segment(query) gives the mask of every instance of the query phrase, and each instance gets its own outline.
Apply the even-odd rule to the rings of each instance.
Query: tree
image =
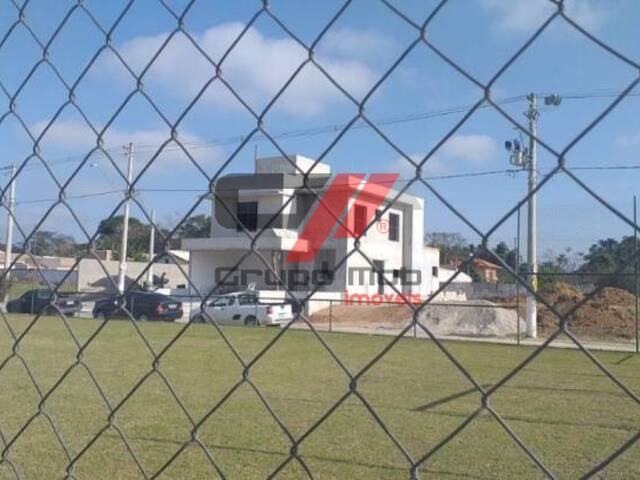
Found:
[[[151,225],[143,222],[134,217],[129,217],[129,225],[127,255],[130,260],[139,261],[147,261],[149,242],[151,231]],[[119,259],[119,253],[121,246],[123,219],[122,214],[101,221],[98,228],[98,235],[94,245],[98,249],[113,250],[115,259]],[[156,254],[167,249],[179,249],[182,233],[182,226],[171,238],[167,238],[173,229],[156,223],[154,250]],[[209,218],[190,220],[201,215],[188,218],[185,224],[189,223],[189,234],[199,235],[198,231],[207,228],[202,226]],[[166,238],[166,245],[163,244]]]
[[[588,279],[599,286],[608,286],[625,289],[634,293],[636,288],[636,283],[634,275],[635,238],[631,236],[626,236],[620,241],[610,238],[604,239],[592,244],[587,253],[583,256],[584,262],[578,270],[582,274]]]
[[[29,242],[29,249],[34,255],[45,256],[75,256],[81,248],[72,236],[50,231],[42,230],[35,233],[31,238]]]
[[[490,251],[482,250],[470,243],[458,233],[442,232],[434,232],[426,235],[425,240],[426,244],[440,249],[441,264],[455,266],[469,259],[470,256],[475,253],[477,258],[482,259],[495,264],[499,264],[496,258],[496,256],[503,260],[509,267],[515,271],[516,267],[516,250],[511,248],[504,242],[500,242]],[[471,266],[464,271],[471,276],[474,281],[482,281],[482,276]],[[513,276],[507,271],[503,269],[500,273],[499,281],[504,282],[514,282]]]
[[[472,250],[466,239],[460,233],[442,232],[433,232],[425,235],[425,241],[426,245],[440,249],[440,263],[444,265],[450,265],[461,262],[467,259]]]
[[[203,214],[198,214],[189,217],[183,222],[178,231],[181,238],[206,238],[210,236],[211,224],[211,217]]]
[[[128,258],[138,262],[147,259],[150,233],[150,225],[143,223],[138,219],[134,217],[130,217],[129,222],[128,243],[127,248]],[[119,215],[101,221],[98,228],[98,236],[96,240],[96,248],[115,251],[117,258],[120,250],[122,236],[123,216]]]
[[[500,241],[493,250],[494,255],[500,258],[511,270],[515,272],[519,269],[518,273],[522,275],[523,271],[517,260],[517,251],[515,248],[511,249],[505,241]],[[504,268],[499,271],[499,282],[506,283],[512,283],[516,281],[512,273]],[[487,258],[487,260],[497,263],[495,258]]]

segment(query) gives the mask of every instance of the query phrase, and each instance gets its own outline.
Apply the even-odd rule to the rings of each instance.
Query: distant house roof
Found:
[[[473,260],[474,265],[479,268],[485,270],[500,270],[503,268],[502,267],[498,265],[488,261],[481,259],[477,258]]]
[[[187,250],[169,250],[169,253],[186,264],[188,264],[190,256],[190,252]]]
[[[472,283],[472,278],[468,274],[462,271],[458,272],[456,268],[446,268],[440,267],[439,270],[438,278],[441,283],[447,283],[455,274],[455,277],[451,283]]]

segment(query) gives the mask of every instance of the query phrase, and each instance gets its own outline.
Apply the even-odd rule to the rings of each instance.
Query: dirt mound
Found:
[[[369,326],[382,325],[397,326],[406,323],[413,316],[413,312],[407,305],[381,305],[377,306],[357,305],[334,305],[332,309],[326,308],[311,315],[310,320],[314,323],[327,323],[331,320],[334,325],[346,324],[356,326]]]
[[[551,292],[549,292],[549,298],[555,298],[554,302],[576,302],[581,300],[583,296],[581,292],[574,287],[568,284],[560,282],[552,288]]]
[[[441,335],[501,336],[516,334],[516,298],[510,299],[495,299],[495,302],[477,300],[470,302],[450,302],[446,304],[430,304],[422,311],[420,319],[435,333]],[[627,291],[615,288],[607,287],[591,298],[569,317],[569,329],[582,338],[635,338],[635,296]],[[371,328],[378,327],[400,328],[412,319],[413,311],[405,305],[334,305],[331,312],[331,321],[335,325]],[[571,312],[576,305],[585,299],[585,295],[571,285],[564,283],[558,283],[541,295],[560,314]],[[538,303],[538,325],[542,334],[548,334],[556,330],[560,319],[544,304]],[[312,315],[311,319],[314,323],[329,324],[330,310],[324,309]],[[521,294],[519,301],[521,322],[525,318],[526,296]],[[525,331],[522,323],[520,331]]]
[[[495,304],[487,301],[480,300],[474,301],[472,305],[467,302],[452,302],[445,305],[441,304],[429,304],[420,311],[420,321],[436,335],[487,336],[500,336],[515,335],[517,331],[517,317],[515,309],[497,308]],[[335,305],[331,310],[327,308],[315,313],[310,317],[313,323],[326,325],[330,320],[334,326],[351,327],[378,327],[399,328],[410,322],[413,317],[413,311],[407,305],[387,305],[383,306],[361,305]],[[524,330],[524,323],[520,326]]]
[[[594,296],[594,300],[602,301],[606,305],[629,306],[635,306],[635,296],[631,293],[625,290],[609,287],[605,287]]]
[[[616,336],[624,338],[630,338],[635,336],[635,297],[627,291],[615,288],[606,287],[580,306],[577,311],[569,316],[569,324],[570,330],[580,335],[595,336]],[[561,314],[568,313],[579,303],[585,300],[585,295],[569,285],[560,282],[551,292],[543,294],[544,299]],[[539,303],[538,324],[544,330],[551,330],[557,327],[559,319],[550,309]]]
[[[499,308],[494,303],[484,300],[475,300],[471,302],[452,302],[446,305],[428,305],[422,310],[420,319],[431,332],[437,335],[448,335],[482,337],[499,337],[516,335],[518,331],[516,309]],[[524,330],[524,324],[521,319],[520,330]]]

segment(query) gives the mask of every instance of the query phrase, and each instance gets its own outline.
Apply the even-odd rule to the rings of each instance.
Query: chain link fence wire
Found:
[[[0,52],[14,35],[28,33],[42,53],[15,91],[0,82],[2,97],[0,124],[15,119],[31,141],[32,152],[18,164],[13,176],[4,184],[2,206],[12,217],[17,229],[27,244],[55,209],[63,207],[81,230],[89,247],[84,258],[95,258],[114,288],[118,288],[92,246],[99,233],[87,230],[66,196],[71,181],[90,165],[91,156],[98,152],[107,159],[127,186],[125,196],[113,206],[109,219],[116,215],[127,201],[136,205],[149,223],[153,224],[151,213],[136,195],[136,187],[165,149],[177,147],[209,181],[209,191],[201,194],[174,229],[166,233],[156,225],[161,249],[135,281],[143,281],[147,269],[160,260],[169,260],[181,271],[200,302],[201,313],[223,341],[242,373],[229,390],[202,415],[194,415],[188,408],[182,393],[178,392],[162,368],[162,361],[193,324],[187,322],[167,344],[159,348],[151,342],[122,302],[127,317],[151,357],[147,372],[117,401],[112,401],[83,355],[108,324],[104,319],[87,339],[77,336],[68,318],[52,301],[51,306],[63,323],[75,348],[75,360],[46,389],[38,379],[20,348],[42,317],[36,313],[22,331],[16,331],[4,312],[2,318],[13,348],[0,362],[0,372],[16,361],[22,365],[39,398],[38,407],[17,431],[9,435],[0,424],[0,463],[18,479],[24,477],[12,454],[18,441],[34,423],[44,420],[64,456],[65,470],[51,475],[75,478],[75,467],[108,430],[116,432],[142,478],[156,478],[166,472],[184,451],[193,446],[199,447],[220,479],[227,476],[215,453],[199,438],[203,424],[222,409],[240,387],[249,387],[288,440],[289,453],[268,476],[272,479],[294,462],[308,478],[322,478],[322,473],[315,473],[299,449],[348,399],[357,398],[405,460],[407,478],[420,478],[420,469],[482,413],[489,413],[545,477],[556,478],[556,474],[514,430],[491,402],[493,396],[535,359],[560,335],[568,336],[589,360],[631,400],[639,405],[640,397],[610,370],[572,333],[569,318],[601,289],[596,288],[568,312],[560,312],[529,286],[529,282],[487,248],[489,238],[527,202],[530,194],[524,196],[490,228],[484,232],[450,202],[422,172],[429,159],[480,109],[491,108],[523,133],[528,127],[508,113],[491,95],[496,83],[551,25],[563,21],[595,46],[639,72],[640,65],[604,42],[566,13],[563,0],[548,0],[555,9],[485,84],[429,40],[429,30],[449,1],[440,0],[421,24],[387,0],[380,0],[388,14],[399,19],[414,38],[361,99],[355,98],[314,55],[319,43],[351,7],[351,0],[343,3],[312,42],[306,43],[276,12],[267,0],[261,3],[220,58],[211,58],[187,27],[184,19],[198,1],[190,0],[180,10],[169,1],[158,0],[158,5],[173,19],[174,27],[139,74],[134,71],[112,40],[114,31],[126,18],[138,0],[128,0],[110,25],[103,24],[85,1],[74,2],[48,38],[40,38],[26,14],[33,1],[11,0],[14,20],[0,38]],[[292,167],[307,180],[302,188],[328,209],[318,191],[307,184],[314,169],[358,122],[362,122],[411,166],[415,174],[393,197],[383,214],[413,185],[421,185],[436,197],[450,212],[484,241],[477,251],[461,265],[455,275],[419,305],[413,304],[362,250],[358,240],[345,257],[336,262],[335,269],[342,267],[352,255],[361,255],[413,312],[412,321],[363,366],[353,373],[318,331],[303,309],[249,359],[239,351],[229,335],[204,308],[216,289],[201,291],[189,278],[189,274],[168,248],[183,222],[201,205],[219,197],[215,187],[217,180],[252,140],[259,137],[289,159],[278,139],[264,125],[265,117],[307,66],[317,69],[358,111],[340,129],[310,169],[304,172],[290,159]],[[420,321],[420,312],[483,252],[494,257],[496,263],[516,278],[522,290],[530,292],[557,317],[557,330],[490,388],[478,381],[460,359]],[[392,432],[359,387],[360,380],[409,332],[415,329],[426,336],[472,386],[482,400],[470,416],[422,455],[414,456]],[[367,115],[366,104],[415,48],[425,47],[485,93],[472,106],[423,158],[416,159],[398,145]],[[252,371],[287,333],[295,322],[305,324],[347,379],[348,387],[323,414],[301,434],[296,435],[275,410],[252,376]],[[308,54],[262,110],[254,109],[225,74],[225,63],[243,37],[260,19],[270,19]],[[184,413],[190,428],[189,440],[182,442],[158,470],[148,471],[118,421],[118,414],[150,377],[156,377],[166,386],[177,408]],[[253,127],[242,135],[240,143],[213,175],[199,163],[177,133],[183,119],[201,100],[208,87],[215,82],[236,99],[253,120]],[[145,76],[177,35],[186,38],[211,66],[211,76],[174,122],[164,114],[164,106],[145,89]],[[163,121],[170,133],[131,182],[103,141],[116,119],[134,97],[143,97]],[[79,449],[70,448],[49,405],[51,398],[77,369],[85,371],[107,410],[102,427]],[[135,82],[135,86],[100,129],[75,98],[92,67],[105,52],[113,54]],[[77,112],[94,135],[95,144],[82,158],[66,181],[60,180],[39,148],[57,119],[68,109]],[[24,227],[26,221],[9,208],[9,186],[34,164],[41,164],[60,192],[33,229]],[[48,54],[52,45],[76,16],[81,16],[100,32],[104,39],[78,77],[70,81]],[[535,192],[540,192],[551,179],[563,174],[636,232],[639,228],[630,218],[597,193],[566,166],[567,155],[639,84],[638,75],[573,139],[561,150],[556,150],[542,138],[535,139],[540,147],[556,159],[554,168],[541,178]],[[65,89],[66,96],[40,132],[33,131],[18,104],[31,77],[43,68],[49,69]],[[254,233],[241,226],[251,245],[216,288],[235,272],[249,256],[257,257],[276,279],[282,280],[257,244],[269,227],[269,223]],[[633,446],[640,436],[640,430],[584,475],[591,478]],[[38,267],[43,284],[54,295],[67,279],[51,282]],[[318,287],[301,299],[282,282],[288,298],[300,305],[311,299]],[[292,196],[273,217],[271,222],[289,206]],[[22,256],[34,258],[28,251],[12,261],[12,268]],[[231,208],[228,213],[242,226]],[[350,231],[339,217],[334,220]],[[68,273],[78,267],[81,257]],[[374,225],[373,219],[363,234]]]

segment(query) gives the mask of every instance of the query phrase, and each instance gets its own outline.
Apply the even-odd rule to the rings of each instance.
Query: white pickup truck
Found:
[[[260,301],[257,294],[253,291],[232,293],[216,297],[208,301],[204,311],[219,324],[228,325],[243,325],[247,326],[272,325],[278,325],[290,321],[293,317],[291,305],[287,303],[268,303]],[[200,322],[208,320],[199,310],[192,317],[192,321]]]

